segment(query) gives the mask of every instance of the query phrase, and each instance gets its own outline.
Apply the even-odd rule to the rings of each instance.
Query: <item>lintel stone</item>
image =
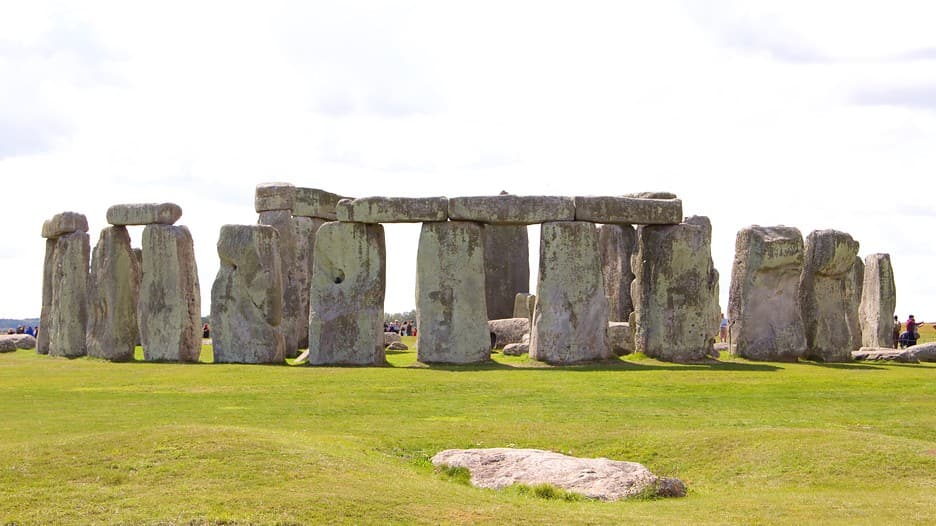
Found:
[[[579,221],[589,221],[597,223],[642,225],[663,224],[679,224],[682,220],[682,204],[680,199],[655,199],[636,197],[593,196],[576,196],[574,200],[575,206],[575,219]]]
[[[525,225],[556,221],[571,221],[575,219],[575,205],[572,197],[499,195],[495,196],[474,196],[450,198],[448,205],[448,219],[471,221],[493,224],[504,224]]]
[[[339,201],[336,207],[337,220],[342,222],[377,223],[414,223],[446,221],[448,213],[448,200],[444,197],[410,198],[401,197],[366,197],[354,199],[343,199]]]
[[[182,210],[180,206],[173,203],[139,203],[135,204],[120,204],[109,207],[106,214],[108,224],[116,226],[157,224],[172,225],[181,218]]]
[[[66,211],[55,215],[50,219],[43,222],[41,237],[48,239],[58,238],[64,235],[76,232],[88,232],[89,228],[87,219],[85,215],[75,212]]]
[[[295,198],[292,210],[292,216],[327,219],[333,221],[337,219],[336,210],[337,203],[346,197],[318,189],[313,188],[295,187]]]
[[[289,183],[279,182],[272,183],[261,183],[256,186],[255,197],[255,211],[258,213],[266,211],[281,210],[292,210],[295,202],[295,186]]]

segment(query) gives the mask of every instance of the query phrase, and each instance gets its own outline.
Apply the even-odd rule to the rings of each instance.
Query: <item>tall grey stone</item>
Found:
[[[416,305],[418,333],[417,338],[417,358],[423,363],[471,363],[489,360],[491,347],[485,296],[484,235],[481,225],[469,222],[452,221],[448,222],[429,222],[422,225],[417,254]]]
[[[535,306],[536,296],[528,293],[516,293],[514,300],[514,305],[512,315],[513,318],[528,318],[532,324],[532,319]]]
[[[214,363],[282,363],[284,359],[284,338],[278,327],[282,319],[283,296],[282,289],[282,268],[279,259],[278,233],[274,227],[262,225],[225,225],[221,227],[217,245],[220,267],[211,291],[211,320]]]
[[[116,226],[158,224],[172,225],[181,218],[182,210],[179,205],[172,203],[136,203],[132,204],[120,204],[109,207],[106,213],[108,223]]]
[[[798,291],[807,344],[806,359],[827,362],[842,362],[851,361],[851,351],[860,349],[861,343],[861,331],[858,319],[858,304],[860,297],[861,277],[856,276],[860,270],[855,264],[861,260],[857,257],[859,243],[846,233],[833,230],[822,230],[810,233],[805,242],[804,266]]]
[[[636,248],[636,231],[632,225],[603,224],[598,226],[598,235],[605,289],[605,294],[608,298],[609,306],[609,321],[627,322],[629,314],[634,310],[630,290],[634,275],[631,268],[631,258]]]
[[[613,356],[607,336],[608,316],[596,227],[593,223],[572,221],[543,223],[541,230],[538,284],[529,353],[531,358],[553,364],[567,364],[605,359]]]
[[[293,218],[290,210],[272,210],[259,213],[259,224],[273,226],[278,232],[279,252],[283,284],[282,319],[280,326],[285,342],[285,355],[291,359],[299,355],[300,332],[307,332],[308,311],[303,312],[304,305],[302,303],[303,290],[309,287],[307,267],[304,261],[300,262],[298,221]]]
[[[192,237],[187,227],[171,225],[149,225],[144,228],[142,237],[143,271],[138,312],[141,338],[145,361],[170,361],[195,362],[199,359],[202,339],[200,305],[200,289]]]
[[[113,361],[129,361],[134,359],[134,352],[139,333],[137,311],[141,273],[139,262],[131,247],[129,232],[122,225],[102,229],[98,242],[94,249],[90,275],[90,296],[87,344],[88,355]]]
[[[90,248],[89,235],[81,230],[60,236],[57,240],[53,260],[51,320],[50,326],[49,355],[54,356],[74,357],[83,356],[87,354],[86,339]],[[41,327],[40,334],[45,329]]]
[[[317,233],[314,251],[309,324],[309,365],[333,364],[382,365],[386,361],[383,340],[383,310],[386,282],[386,249],[383,225],[356,223],[330,222],[321,226]]]
[[[310,305],[311,278],[313,270],[313,256],[317,231],[327,220],[315,217],[294,217],[293,221],[296,227],[296,251],[297,265],[296,278],[294,282],[298,298],[298,310],[296,318],[298,338],[297,345],[299,349],[308,348],[308,329]]]
[[[893,270],[889,254],[878,253],[868,255],[864,262],[864,279],[859,310],[860,323],[862,331],[862,347],[893,347],[893,318],[896,305],[896,291]]]
[[[734,354],[751,360],[774,361],[794,361],[803,356],[806,350],[805,331],[797,293],[803,266],[804,251],[802,234],[797,228],[782,226],[764,227],[755,225],[740,230],[737,235],[729,296],[728,317],[732,321],[731,334]]]
[[[632,295],[636,313],[634,323],[631,327],[635,336],[635,350],[661,360],[675,362],[699,362],[714,354],[713,341],[718,331],[719,316],[718,295],[718,273],[714,268],[711,256],[711,225],[706,217],[689,217],[682,224],[645,226],[638,229],[638,248],[632,262],[635,279],[632,285]]]
[[[57,239],[46,239],[46,246],[43,267],[42,298],[39,327],[39,333],[37,337],[37,354],[48,354],[51,329],[52,299],[52,287],[53,281],[55,248],[57,243]]]
[[[484,262],[487,312],[489,319],[501,319],[513,317],[514,302],[516,293],[529,293],[529,243],[527,227],[523,225],[484,225]]]

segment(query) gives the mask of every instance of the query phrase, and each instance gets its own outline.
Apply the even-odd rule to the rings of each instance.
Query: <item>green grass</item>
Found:
[[[489,365],[429,367],[415,362],[415,351],[388,354],[389,367],[315,367],[194,364],[112,363],[91,359],[58,359],[19,351],[0,355],[0,524],[308,524],[312,523],[537,524],[651,523],[676,524],[932,524],[936,519],[936,364],[760,364],[726,356],[715,365],[673,365],[638,356],[596,365],[554,368],[498,353]],[[552,487],[517,487],[496,492],[465,485],[466,472],[434,469],[427,459],[440,449],[467,447],[532,447],[576,455],[642,462],[659,475],[680,477],[690,491],[683,499],[644,499],[611,503],[576,498]],[[205,348],[201,360],[210,361],[210,348]],[[415,338],[403,338],[412,349]]]

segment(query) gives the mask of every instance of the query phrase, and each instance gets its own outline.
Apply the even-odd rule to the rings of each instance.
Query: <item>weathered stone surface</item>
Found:
[[[532,485],[549,484],[594,499],[610,501],[638,496],[685,497],[685,485],[677,479],[657,477],[641,464],[633,462],[617,461],[604,458],[587,459],[568,456],[548,451],[529,449],[493,448],[487,449],[445,450],[434,455],[431,460],[433,465],[467,468],[471,474],[471,483],[478,488],[502,489],[514,484]]]
[[[17,350],[16,341],[10,337],[12,335],[0,335],[0,353],[13,352]]]
[[[607,337],[608,309],[603,280],[596,227],[593,223],[568,221],[543,223],[541,231],[538,283],[529,352],[531,358],[553,364],[567,364],[604,359],[613,356]]]
[[[731,334],[735,354],[752,360],[773,361],[794,361],[803,356],[806,350],[805,332],[797,293],[804,258],[803,239],[799,229],[783,226],[765,227],[755,225],[739,230],[736,239],[735,253],[729,297],[728,317],[732,321]]]
[[[599,251],[600,251],[605,289],[605,294],[608,299],[609,307],[609,321],[627,321],[629,314],[634,310],[630,290],[634,275],[631,268],[631,257],[636,250],[636,231],[631,225],[620,225],[604,224],[598,226]]]
[[[625,322],[620,322],[610,321],[608,325],[608,337],[611,348],[614,353],[619,356],[634,353],[634,338],[629,323]]]
[[[529,334],[531,327],[530,319],[526,318],[508,318],[488,321],[488,330],[496,335],[495,348],[502,348],[511,343],[520,343],[524,334]]]
[[[292,210],[292,216],[325,219],[331,221],[337,220],[336,211],[336,207],[338,202],[346,197],[318,189],[300,187],[296,187],[294,193],[294,204]]]
[[[139,314],[140,336],[146,361],[171,361],[196,362],[200,356],[202,336],[200,288],[192,238],[187,227],[171,225],[149,225],[144,228],[142,237],[143,271],[140,294]]]
[[[690,217],[681,225],[647,226],[638,228],[638,249],[632,261],[635,279],[632,285],[632,295],[635,307],[635,320],[631,327],[635,334],[635,350],[660,360],[687,363],[703,361],[714,354],[713,343],[720,322],[718,299],[718,273],[714,268],[711,256],[711,225],[706,217]]]
[[[680,199],[657,199],[626,197],[600,196],[575,196],[574,200],[575,208],[575,219],[579,221],[589,221],[597,223],[634,225],[633,224],[649,225],[658,224],[679,224],[682,220],[682,204]]]
[[[307,297],[310,283],[308,260],[309,254],[304,250],[300,255],[299,247],[300,243],[305,248],[309,241],[308,237],[300,236],[298,221],[307,222],[307,219],[298,220],[293,218],[290,210],[273,210],[259,213],[259,224],[272,226],[278,233],[278,252],[281,265],[282,293],[282,320],[279,324],[279,329],[283,335],[285,343],[285,356],[291,358],[298,356],[300,345],[301,333],[308,333],[308,302],[303,300]]]
[[[384,332],[384,345],[386,346],[396,342],[402,342],[401,337],[398,333],[394,332]]]
[[[424,223],[421,229],[417,257],[416,300],[418,360],[424,363],[475,363],[490,359],[490,339],[485,298],[484,243],[481,226],[474,223],[454,221]]]
[[[862,346],[867,347],[882,347],[893,348],[893,318],[896,305],[896,293],[895,282],[889,254],[879,254],[869,254],[865,259],[864,277],[859,308],[859,321],[862,331]]]
[[[850,352],[853,360],[864,361],[891,361],[905,363],[917,363],[920,361],[914,351],[914,347],[898,350],[891,347],[866,347],[862,346],[859,350]]]
[[[930,342],[928,343],[916,345],[910,348],[913,352],[916,359],[922,362],[936,362],[936,342]]]
[[[130,235],[123,225],[101,229],[99,240],[94,249],[90,275],[90,302],[87,335],[87,355],[113,361],[130,361],[134,359],[134,351],[139,334],[137,309],[142,268],[131,247]]]
[[[858,313],[862,277],[856,276],[864,267],[857,255],[859,243],[846,233],[833,230],[813,231],[806,239],[805,246],[804,266],[798,291],[807,344],[806,359],[827,362],[843,362],[851,360],[851,351],[860,349],[861,335]]]
[[[214,363],[284,363],[284,338],[279,328],[283,312],[282,274],[277,230],[271,226],[259,225],[222,225],[217,247],[221,265],[211,290],[211,323]]]
[[[37,344],[37,340],[33,336],[26,334],[2,334],[0,337],[0,352],[11,352],[20,349],[27,350],[36,348]]]
[[[495,196],[450,197],[448,205],[448,217],[453,220],[473,221],[492,224],[528,225],[553,221],[571,221],[575,219],[575,206],[572,197],[499,195]]]
[[[52,300],[49,342],[49,355],[56,356],[73,357],[84,356],[86,352],[86,340],[89,268],[90,250],[89,235],[84,232],[78,231],[59,236],[54,253],[52,288]],[[40,335],[46,328],[40,326]]]
[[[486,305],[489,319],[500,319],[513,317],[514,304],[516,293],[529,293],[529,243],[527,227],[523,225],[484,225]]]
[[[298,305],[296,318],[298,335],[297,346],[300,349],[308,348],[308,328],[310,305],[311,278],[313,270],[313,257],[316,237],[318,230],[326,221],[325,219],[308,217],[293,217],[293,222],[296,227],[296,247],[297,271],[292,282],[286,285],[296,287],[296,292]]]
[[[313,263],[309,333],[309,365],[334,364],[381,365],[385,363],[383,337],[383,309],[386,281],[386,250],[383,226],[359,223],[328,222],[323,225],[317,232]]]
[[[54,266],[54,260],[55,248],[57,243],[57,239],[46,239],[46,247],[43,265],[42,298],[39,327],[40,329],[37,340],[37,354],[48,354],[49,350],[49,342],[51,331],[52,295],[52,289]]]
[[[633,193],[627,193],[622,195],[622,197],[636,198],[657,199],[677,199],[677,195],[673,193],[669,192],[637,192]]]
[[[404,351],[409,349],[407,345],[406,345],[401,342],[391,342],[386,348],[387,350],[394,351]]]
[[[140,203],[136,204],[120,204],[109,207],[106,213],[107,222],[114,226],[159,224],[172,225],[181,218],[182,210],[179,205],[172,203]]]
[[[295,203],[295,186],[289,183],[279,182],[257,184],[255,192],[255,210],[257,213],[276,210],[283,210],[292,211]]]
[[[438,222],[446,220],[448,207],[446,197],[409,198],[403,197],[365,197],[353,199],[343,199],[339,201],[336,207],[337,220],[345,222],[378,223],[407,223]]]
[[[512,317],[517,318],[528,318],[532,322],[532,318],[535,307],[535,295],[526,293],[517,293],[515,296],[513,313]]]
[[[87,219],[85,215],[79,213],[66,211],[55,215],[50,219],[44,222],[42,228],[42,238],[54,239],[73,232],[88,232],[89,228]]]
[[[520,343],[513,343],[505,345],[502,350],[502,354],[509,356],[519,356],[525,354],[529,352],[529,343],[522,342]]]

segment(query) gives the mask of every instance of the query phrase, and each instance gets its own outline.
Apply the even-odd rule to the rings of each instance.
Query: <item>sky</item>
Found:
[[[897,286],[897,315],[936,321],[936,251],[927,244],[936,224],[932,186],[936,183],[936,3],[928,1],[757,1],[699,0],[525,2],[479,1],[317,2],[0,2],[0,183],[3,187],[0,318],[39,317],[44,244],[41,222],[66,209],[87,215],[93,247],[113,203],[177,202],[193,235],[205,315],[219,262],[215,246],[221,224],[255,224],[254,190],[257,183],[283,181],[351,196],[439,196],[492,195],[504,190],[517,195],[615,195],[645,191],[671,191],[683,200],[684,215],[707,215],[713,224],[712,256],[720,275],[720,302],[726,309],[736,233],[751,224],[796,226],[805,236],[816,229],[844,230],[860,242],[860,255],[890,253]],[[415,265],[419,225],[387,225],[387,312],[414,309]],[[535,290],[539,228],[531,227],[531,290]],[[134,246],[139,246],[142,227],[130,227]]]

